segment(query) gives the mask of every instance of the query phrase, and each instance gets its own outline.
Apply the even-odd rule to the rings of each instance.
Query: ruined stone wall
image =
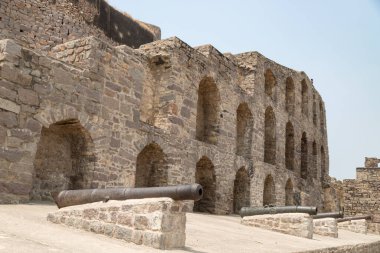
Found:
[[[168,185],[198,182],[204,184],[205,198],[194,206],[194,210],[215,213],[230,213],[245,205],[260,205],[264,203],[280,205],[323,205],[323,184],[328,174],[328,151],[324,103],[306,74],[286,68],[257,53],[247,53],[239,55],[224,55],[210,45],[192,48],[176,37],[143,45],[137,51],[125,45],[115,46],[94,37],[88,37],[54,46],[46,55],[21,46],[10,40],[1,40],[0,55],[0,141],[3,147],[0,151],[0,202],[15,202],[33,199],[49,199],[51,190],[124,186],[130,187],[139,186]],[[61,157],[60,161],[54,166],[54,157]]]
[[[64,43],[71,40],[89,36],[95,36],[114,45],[121,44],[125,44],[136,48],[143,44],[151,42],[160,38],[160,33],[159,28],[144,24],[134,20],[129,16],[124,15],[108,5],[106,1],[82,0],[77,1],[72,0],[2,0],[0,4],[0,39],[14,39],[33,49],[49,50],[56,45]]]
[[[379,215],[380,213],[380,203],[377,201],[380,197],[380,168],[357,168],[356,172],[357,174],[356,179],[345,180],[343,181],[344,191],[344,209],[345,215],[351,216],[358,215],[368,215],[366,214]]]

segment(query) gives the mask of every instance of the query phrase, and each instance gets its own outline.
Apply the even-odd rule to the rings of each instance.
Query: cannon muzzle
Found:
[[[56,204],[60,208],[70,206],[96,202],[100,201],[117,200],[151,198],[168,197],[177,200],[192,200],[196,201],[201,199],[203,196],[203,189],[201,185],[197,184],[192,184],[190,185],[183,185],[173,186],[157,187],[135,188],[119,188],[97,189],[69,190],[62,191],[57,194],[52,194]]]
[[[306,213],[312,215],[317,213],[317,207],[303,206],[266,206],[264,207],[245,207],[241,208],[240,213],[240,217],[258,215],[269,214],[290,213]]]

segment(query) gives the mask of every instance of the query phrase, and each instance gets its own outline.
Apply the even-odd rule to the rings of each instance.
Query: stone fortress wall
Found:
[[[68,41],[89,36],[94,36],[114,45],[123,44],[136,48],[143,44],[148,43],[160,38],[160,32],[159,28],[136,20],[117,11],[104,0],[2,0],[0,4],[0,37],[16,40],[30,49],[49,50],[56,45],[64,43]]]
[[[255,52],[236,55],[222,54],[210,45],[193,48],[175,37],[145,44],[136,49],[120,44],[100,32],[79,34],[80,39],[72,40],[67,37],[42,49],[21,41],[12,29],[4,28],[0,34],[0,108],[0,203],[27,201],[33,199],[50,199],[50,192],[56,190],[121,186],[131,187],[171,185],[197,182],[204,186],[204,199],[195,203],[194,210],[221,214],[236,212],[240,207],[250,205],[315,205],[324,208],[324,188],[328,187],[328,149],[324,103],[307,75],[282,66]],[[48,5],[50,1],[31,1],[36,3]],[[5,13],[4,6],[11,6],[2,4],[0,13]],[[31,7],[25,6],[24,11],[28,12]],[[2,17],[0,24],[4,21],[9,17]]]
[[[364,215],[371,214],[380,215],[380,203],[377,201],[380,197],[380,168],[378,167],[379,159],[370,158],[366,158],[365,167],[360,167],[356,169],[356,179],[347,179],[343,181],[344,189],[344,201],[345,205],[344,208],[345,214],[352,216],[357,215]]]

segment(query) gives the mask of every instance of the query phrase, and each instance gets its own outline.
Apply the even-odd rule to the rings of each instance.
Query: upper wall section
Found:
[[[71,40],[77,39],[90,36],[94,36],[114,45],[124,44],[134,48],[136,48],[143,44],[151,42],[160,38],[160,28],[140,22],[114,9],[104,0],[37,0],[33,1],[17,0],[2,0],[0,3],[0,39],[13,39],[21,43],[28,48],[45,50],[49,50],[53,47]]]

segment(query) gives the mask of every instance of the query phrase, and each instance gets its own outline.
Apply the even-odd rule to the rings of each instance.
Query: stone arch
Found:
[[[308,178],[308,145],[307,136],[305,132],[303,132],[301,142],[301,178],[306,179]]]
[[[318,154],[316,141],[314,139],[312,146],[313,163],[313,177],[316,178],[317,178],[317,173],[319,172],[317,172]]]
[[[275,184],[272,176],[269,174],[265,179],[264,183],[263,196],[263,206],[268,205],[275,205],[276,203],[275,188]]]
[[[218,89],[213,79],[208,77],[206,77],[200,82],[198,92],[197,110],[196,123],[196,138],[197,140],[216,145],[219,133],[219,121],[220,101],[220,97]]]
[[[294,164],[295,150],[294,133],[294,129],[292,123],[289,121],[286,125],[286,133],[285,152],[285,160],[286,168],[293,171],[294,169]]]
[[[251,154],[252,144],[253,120],[253,117],[251,111],[246,103],[241,103],[243,104],[240,104],[237,110],[237,124],[236,128],[237,130],[236,151],[237,155],[240,155],[248,158]]]
[[[294,204],[294,195],[293,184],[290,178],[289,178],[286,183],[285,188],[285,206],[293,206]]]
[[[78,119],[73,118],[59,121],[41,129],[41,136],[37,145],[37,149],[34,162],[34,167],[33,186],[30,194],[31,199],[40,200],[51,200],[51,192],[55,192],[63,190],[84,189],[90,187],[92,182],[96,159],[95,154],[95,148],[94,143],[88,131],[82,125]]]
[[[273,111],[272,107],[268,106],[265,112],[265,118],[264,149],[264,162],[274,165],[276,164],[276,122],[275,115]]]
[[[136,164],[135,183],[135,187],[155,187],[164,186],[168,185],[168,168],[167,157],[160,146],[156,143],[151,143],[144,147],[144,149],[138,154]]]
[[[265,82],[265,93],[269,96],[273,98],[274,92],[275,87],[277,82],[275,77],[273,73],[270,69],[267,69],[264,74]]]
[[[313,122],[314,126],[317,126],[317,109],[316,102],[314,99],[313,104],[313,109],[312,107],[313,113]]]
[[[202,199],[194,202],[194,207],[193,212],[200,212],[215,213],[216,191],[216,178],[214,166],[210,159],[204,155],[197,163],[196,166],[195,178],[195,182],[203,186],[204,195]]]
[[[294,114],[295,104],[295,91],[293,79],[290,77],[289,76],[286,80],[286,92],[285,97],[286,109],[288,113],[292,115]]]
[[[308,87],[305,79],[304,78],[301,82],[301,90],[302,88],[301,95],[302,93],[301,109],[302,113],[308,116],[308,99]]]
[[[320,119],[320,129],[322,133],[324,132],[325,118],[323,105],[321,100],[319,103]]]
[[[321,179],[320,179],[322,183],[325,181],[326,167],[326,156],[325,151],[323,146],[322,145],[320,149],[321,155]]]
[[[239,213],[240,209],[243,207],[249,207],[250,205],[250,179],[248,171],[243,167],[242,167],[237,171],[234,182],[233,203],[233,212],[235,213]]]

